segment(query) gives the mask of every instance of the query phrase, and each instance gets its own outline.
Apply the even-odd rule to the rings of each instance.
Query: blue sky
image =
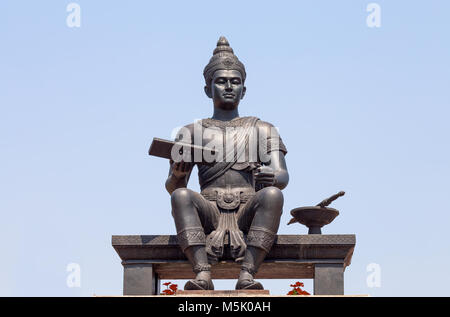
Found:
[[[247,94],[240,106],[240,115],[255,115],[277,126],[289,152],[286,157],[291,181],[285,191],[285,204],[279,234],[306,234],[306,228],[299,225],[287,226],[290,209],[316,203],[342,189],[348,193],[333,204],[341,214],[323,233],[354,233],[358,237],[352,263],[345,273],[346,294],[367,294],[378,296],[450,295],[448,265],[450,258],[449,228],[450,151],[449,147],[450,85],[449,1],[376,1],[381,7],[381,28],[369,28],[366,24],[368,1],[230,1],[224,2],[188,1],[73,1],[81,5],[81,28],[69,28],[66,24],[68,1],[18,1],[0,2],[0,211],[2,219],[0,226],[0,296],[66,296],[119,295],[122,290],[122,266],[109,241],[112,234],[175,234],[168,196],[163,187],[169,165],[164,160],[146,156],[152,137],[169,138],[173,129],[212,114],[212,104],[204,94],[202,72],[220,35],[225,35],[247,70]],[[68,288],[66,265],[77,262],[81,268],[81,288]],[[367,287],[367,267],[372,262],[381,266],[381,287]],[[283,294],[288,291],[291,280],[263,281],[272,294]],[[216,282],[218,289],[232,289],[235,281]],[[192,177],[189,187],[197,190],[196,177]],[[305,281],[306,290],[312,291],[312,281]]]

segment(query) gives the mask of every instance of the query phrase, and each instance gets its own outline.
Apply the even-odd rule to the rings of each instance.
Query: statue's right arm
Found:
[[[193,165],[190,163],[182,162],[176,163],[172,161],[170,163],[169,175],[166,181],[165,186],[169,194],[172,194],[172,192],[179,188],[186,188],[192,171]]]
[[[175,162],[172,160],[170,160],[170,165],[169,174],[165,184],[166,189],[171,195],[173,191],[179,188],[186,188],[193,168],[193,163],[183,162]],[[194,128],[193,123],[182,128],[177,132],[177,136],[175,137],[175,141],[181,141],[189,143],[193,143],[193,136]]]

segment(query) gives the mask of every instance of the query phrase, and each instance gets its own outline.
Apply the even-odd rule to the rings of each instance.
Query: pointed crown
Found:
[[[209,62],[204,69],[203,74],[205,79],[206,85],[210,86],[213,76],[214,72],[218,70],[228,70],[232,69],[240,72],[244,82],[246,77],[245,67],[234,54],[233,50],[230,46],[228,40],[222,35],[217,42],[217,47],[214,49],[213,54]]]

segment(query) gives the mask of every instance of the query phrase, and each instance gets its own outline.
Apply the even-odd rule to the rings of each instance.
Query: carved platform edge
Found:
[[[348,235],[278,235],[272,248],[265,261],[287,260],[311,262],[317,260],[323,261],[337,259],[344,264],[344,268],[350,264],[356,241],[355,235],[350,234]],[[176,236],[172,235],[125,235],[123,236],[112,236],[112,245],[120,257],[124,261],[150,261],[147,263],[166,263],[178,261],[187,261],[177,242]],[[227,255],[223,260],[230,260]]]
[[[274,245],[291,245],[302,244],[306,245],[332,244],[345,244],[356,245],[356,236],[353,234],[331,234],[329,235],[277,235],[275,241]],[[160,246],[162,245],[167,246],[178,246],[177,237],[174,235],[112,235],[112,246]],[[226,240],[225,244],[227,244]]]

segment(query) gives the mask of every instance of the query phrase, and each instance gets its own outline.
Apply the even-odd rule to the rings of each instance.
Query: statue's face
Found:
[[[236,70],[217,70],[214,74],[211,83],[211,87],[205,87],[206,92],[209,97],[213,99],[214,106],[221,109],[226,110],[233,110],[237,108],[241,99],[244,97],[245,91],[246,89],[243,82],[242,77],[240,72]]]

